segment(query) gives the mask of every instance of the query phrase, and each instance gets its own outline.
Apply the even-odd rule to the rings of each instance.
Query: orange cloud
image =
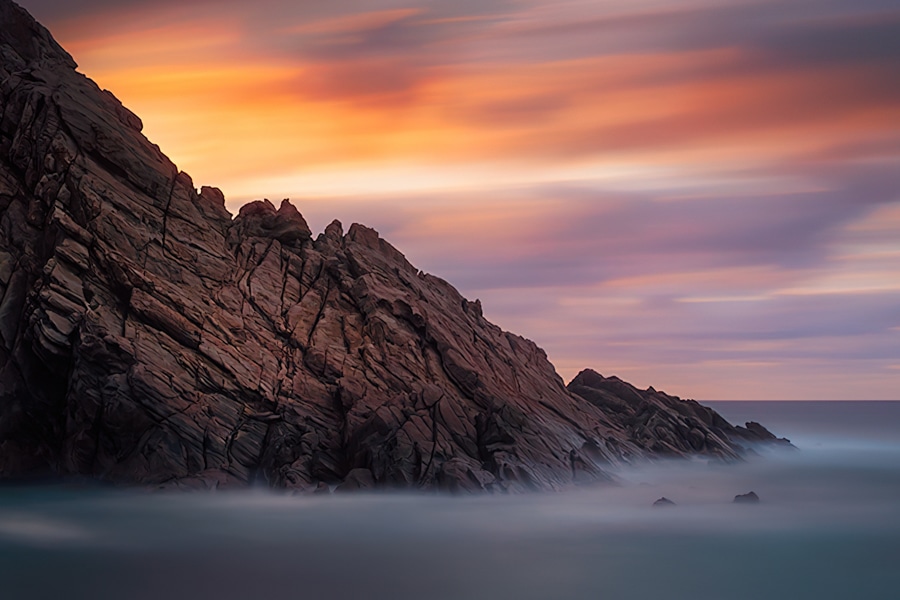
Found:
[[[69,18],[53,31],[87,73],[143,118],[147,135],[200,183],[223,187],[232,209],[255,196],[301,198],[301,208],[319,228],[335,216],[376,224],[419,266],[448,276],[471,296],[482,296],[488,317],[545,345],[565,377],[590,365],[674,392],[719,399],[727,390],[746,398],[841,394],[841,364],[850,364],[869,397],[886,397],[896,363],[897,236],[896,175],[890,171],[900,157],[900,89],[896,64],[897,15],[853,16],[854,6],[822,6],[810,18],[786,18],[782,7],[760,2],[723,6],[676,0],[639,9],[584,2],[465,3],[370,3],[358,14],[339,3],[318,5],[261,0],[267,10],[241,3],[123,3],[111,12],[68,9]]]
[[[900,104],[875,92],[881,71],[844,67],[746,72],[740,67],[750,58],[736,47],[651,54],[640,53],[546,61],[481,62],[469,60],[450,64],[427,57],[353,56],[322,61],[259,48],[235,22],[224,20],[139,28],[77,40],[70,46],[85,70],[144,117],[148,134],[200,181],[216,182],[228,192],[238,179],[251,175],[276,177],[335,164],[349,170],[398,163],[445,165],[454,163],[519,162],[523,173],[537,176],[555,165],[611,159],[639,164],[681,164],[730,157],[732,162],[794,156],[823,148],[848,135],[880,131],[900,118]],[[422,10],[409,8],[340,16],[295,28],[290,31],[339,36],[421,16]]]

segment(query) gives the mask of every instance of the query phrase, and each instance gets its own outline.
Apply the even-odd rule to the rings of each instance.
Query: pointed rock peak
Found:
[[[290,199],[284,199],[277,213],[278,221],[282,226],[289,224],[306,233],[307,237],[311,237],[311,231],[307,223],[302,215],[295,206],[291,203]]]
[[[325,243],[326,245],[336,247],[340,246],[344,239],[344,228],[340,221],[336,219],[331,222],[319,236],[317,242]]]
[[[202,186],[196,193],[195,201],[202,214],[220,227],[226,232],[233,224],[233,215],[226,209],[224,193],[218,188],[209,186]]]
[[[276,239],[284,244],[291,244],[303,239],[311,238],[311,231],[305,220],[289,200],[284,200],[277,211],[274,206],[267,198],[249,203],[241,207],[233,226],[238,232],[241,237],[264,237]]]
[[[324,232],[326,237],[339,239],[343,237],[343,228],[342,224],[339,220],[335,219],[327,226]]]
[[[237,219],[245,219],[262,218],[276,213],[276,210],[273,204],[267,199],[263,199],[250,202],[244,205],[239,209],[239,213]]]
[[[577,386],[594,387],[606,380],[604,377],[593,369],[587,368],[578,373],[569,384],[571,386]]]
[[[202,186],[198,195],[203,199],[213,205],[225,207],[225,198],[223,192],[218,188],[210,186]]]
[[[280,215],[287,218],[294,218],[295,215],[302,218],[302,217],[297,209],[288,198],[282,200],[281,204],[277,212]]]
[[[319,234],[316,240],[316,244],[336,249],[341,247],[343,243],[343,228],[341,222],[338,220],[333,220],[325,229],[323,233]]]
[[[466,313],[471,313],[478,317],[483,317],[483,308],[480,299],[476,299],[473,303],[473,301],[464,300],[463,304],[463,308]]]

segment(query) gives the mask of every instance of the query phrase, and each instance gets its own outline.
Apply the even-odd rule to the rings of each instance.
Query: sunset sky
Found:
[[[418,267],[451,281],[467,298],[481,298],[487,318],[542,345],[566,381],[584,367],[686,397],[705,399],[900,399],[900,9],[896,0],[668,0],[606,1],[466,0],[352,1],[16,0],[44,24],[79,63],[79,70],[110,90],[145,121],[144,133],[199,185],[215,185],[225,192],[231,212],[253,198],[292,199],[317,233],[334,218],[373,226]]]

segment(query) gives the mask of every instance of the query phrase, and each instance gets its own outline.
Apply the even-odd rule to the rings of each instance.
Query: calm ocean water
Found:
[[[620,472],[620,485],[566,493],[500,497],[457,497],[398,495],[343,497],[292,497],[262,492],[175,495],[60,488],[0,488],[0,598],[171,599],[189,598],[418,599],[830,599],[900,599],[900,403],[740,403],[709,403],[731,421],[759,420],[777,434],[791,438],[801,451],[769,454],[732,466],[683,461]],[[733,496],[753,490],[763,499],[759,505],[733,505]],[[650,504],[662,495],[678,503],[675,507],[653,508]]]

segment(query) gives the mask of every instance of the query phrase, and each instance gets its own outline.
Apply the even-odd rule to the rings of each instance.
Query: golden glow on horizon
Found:
[[[479,63],[403,68],[383,59],[358,57],[326,65],[238,51],[244,38],[234,23],[214,21],[163,26],[78,40],[69,45],[84,70],[146,120],[146,134],[173,156],[179,166],[204,183],[216,183],[231,198],[245,200],[256,194],[295,196],[393,193],[412,190],[491,186],[495,177],[498,184],[567,180],[566,172],[580,169],[585,177],[601,177],[610,163],[641,172],[727,161],[729,167],[756,161],[787,161],[828,147],[847,135],[879,130],[888,119],[900,119],[899,107],[872,107],[843,88],[867,86],[856,71],[731,73],[727,67],[743,58],[737,49],[661,54],[618,55],[541,62]],[[297,26],[321,33],[355,31],[415,15],[418,10],[402,9],[339,17],[332,21]],[[396,67],[401,75],[396,89],[366,78],[384,75]],[[705,78],[689,75],[698,71],[727,73]],[[688,75],[667,80],[669,72]]]

